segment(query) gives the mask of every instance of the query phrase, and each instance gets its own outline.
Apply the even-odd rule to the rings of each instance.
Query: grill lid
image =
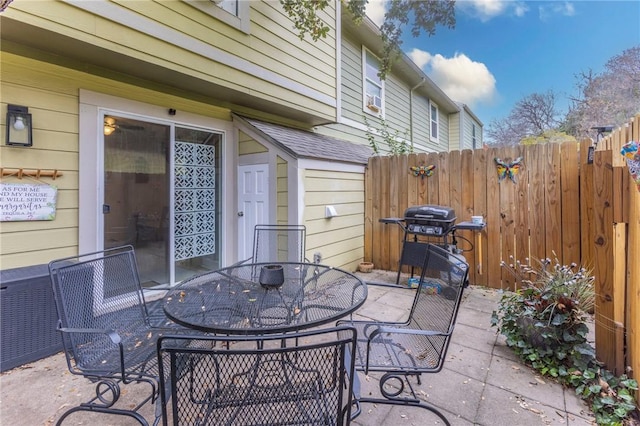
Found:
[[[411,222],[423,221],[426,222],[438,221],[453,222],[456,218],[454,209],[449,207],[434,205],[422,205],[420,206],[413,206],[408,208],[405,212],[405,220],[411,220]]]

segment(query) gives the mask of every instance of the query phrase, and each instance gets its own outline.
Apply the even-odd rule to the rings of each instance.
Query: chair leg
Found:
[[[148,421],[137,411],[150,400],[153,404],[157,398],[156,392],[157,388],[153,380],[145,378],[140,378],[136,381],[142,383],[147,383],[151,388],[151,394],[147,396],[131,410],[115,408],[113,406],[119,399],[121,395],[120,386],[120,380],[105,379],[99,380],[96,384],[96,395],[89,402],[83,403],[66,411],[57,422],[56,425],[61,425],[68,416],[76,412],[81,411],[118,415],[130,417],[134,419],[142,425],[148,426]],[[158,424],[161,417],[157,412],[154,425]]]
[[[438,409],[433,406],[422,401],[417,401],[398,399],[389,400],[391,399],[373,398],[361,398],[357,401],[361,404],[364,403],[378,404],[395,405],[403,405],[409,407],[417,407],[425,409],[435,414],[443,421],[445,425],[450,426],[450,424],[446,418]]]
[[[389,372],[384,374],[380,379],[379,384],[380,393],[385,398],[362,398],[358,396],[360,395],[359,382],[356,388],[354,383],[354,392],[358,406],[357,414],[360,414],[361,410],[359,406],[360,403],[385,404],[388,405],[402,405],[410,407],[417,407],[425,409],[435,414],[448,426],[451,425],[444,415],[435,407],[418,398],[409,380],[409,376],[416,375],[420,379],[420,374],[406,374]],[[390,381],[397,381],[398,387],[393,391],[386,390],[385,385]],[[399,396],[405,391],[405,382],[408,387],[412,397],[403,397]]]
[[[148,422],[138,413],[133,411],[110,408],[105,408],[94,405],[79,405],[81,406],[74,407],[65,412],[62,416],[56,423],[57,426],[61,425],[67,416],[68,416],[75,412],[82,411],[94,412],[126,416],[131,417],[138,421],[141,425],[148,426]],[[156,421],[154,424],[158,423]]]

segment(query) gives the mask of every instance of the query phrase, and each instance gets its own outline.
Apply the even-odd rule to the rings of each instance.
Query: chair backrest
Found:
[[[442,334],[442,344],[446,346],[454,326],[462,296],[463,290],[467,281],[468,265],[462,256],[454,254],[436,244],[428,244],[420,279],[420,284],[416,292],[410,315],[410,323],[409,327],[424,330],[436,331]]]
[[[158,362],[160,366],[161,390],[164,424],[206,424],[227,425],[318,424],[337,425],[348,424],[351,415],[354,369],[353,353],[356,335],[356,330],[348,326],[293,334],[265,336],[214,336],[197,338],[181,336],[161,337],[158,341]],[[167,405],[169,396],[171,400],[170,411]]]
[[[252,263],[275,262],[305,262],[306,238],[306,227],[303,225],[272,225],[260,224],[255,226],[254,230],[253,251]]]
[[[126,246],[52,261],[48,266],[61,329],[113,331],[122,335],[130,334],[149,325],[137,268],[133,247]],[[67,356],[72,356],[79,369],[90,368],[106,352],[113,349],[114,343],[107,333],[72,332],[62,334]]]

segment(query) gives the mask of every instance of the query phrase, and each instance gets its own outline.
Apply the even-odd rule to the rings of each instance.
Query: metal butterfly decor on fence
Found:
[[[504,161],[497,157],[495,157],[494,160],[496,164],[499,182],[505,179],[505,177],[509,177],[513,183],[517,183],[517,176],[522,165],[523,157],[518,157],[514,160],[510,162]]]
[[[423,180],[425,176],[428,177],[432,176],[436,167],[435,165],[431,165],[427,166],[414,166],[410,167],[410,169],[412,173],[415,177],[421,177]]]
[[[635,141],[630,141],[623,145],[621,150],[621,154],[626,158],[628,168],[631,175],[633,179],[636,184],[639,191],[640,191],[640,143]]]

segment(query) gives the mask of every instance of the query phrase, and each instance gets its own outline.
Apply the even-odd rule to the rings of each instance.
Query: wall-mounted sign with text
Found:
[[[56,209],[57,187],[43,184],[5,183],[0,183],[0,221],[30,221],[55,220]]]

